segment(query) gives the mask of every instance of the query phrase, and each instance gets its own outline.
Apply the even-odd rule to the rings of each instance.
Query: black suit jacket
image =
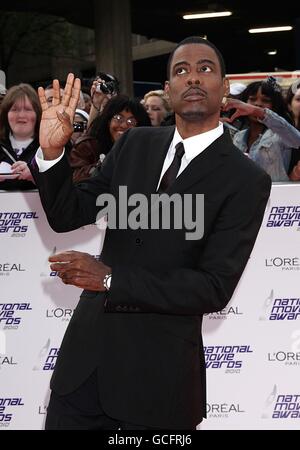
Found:
[[[185,240],[185,230],[107,230],[102,255],[103,262],[112,267],[112,281],[107,303],[104,307],[106,294],[84,291],[65,334],[50,387],[60,394],[72,392],[98,367],[99,386],[102,406],[107,415],[128,422],[166,428],[194,428],[206,414],[205,365],[201,334],[202,314],[223,309],[231,297],[247,262],[261,224],[271,185],[270,177],[234,146],[229,136],[225,133],[193,160],[177,178],[169,193],[199,193],[205,195],[204,236],[199,240]],[[119,185],[127,186],[128,194],[143,193],[149,196],[156,191],[164,160],[174,133],[174,127],[136,128],[122,135],[106,158],[99,175],[73,187],[71,172],[65,157],[47,172],[34,174],[50,225],[58,232],[65,232],[95,221],[97,211],[96,196],[104,192],[111,192],[118,198]]]

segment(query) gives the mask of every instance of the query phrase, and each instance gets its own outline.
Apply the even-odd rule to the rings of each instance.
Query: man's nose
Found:
[[[200,84],[200,80],[199,77],[195,76],[190,76],[192,77],[189,77],[188,81],[188,85],[198,85]]]

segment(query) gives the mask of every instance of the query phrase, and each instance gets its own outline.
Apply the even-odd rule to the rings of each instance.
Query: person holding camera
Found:
[[[71,142],[75,145],[77,140],[86,132],[89,118],[89,114],[85,111],[81,109],[77,108],[75,112],[74,120],[73,125],[73,133],[71,137]]]
[[[70,165],[73,170],[73,182],[79,182],[88,178],[92,175],[96,167],[100,167],[105,157],[111,149],[114,143],[130,128],[142,126],[151,126],[151,122],[149,117],[143,106],[138,101],[131,99],[125,95],[118,95],[107,100],[102,113],[95,118],[87,132],[83,134],[78,138],[69,154],[69,161]]]
[[[108,100],[120,93],[119,82],[117,78],[110,74],[107,74],[103,72],[99,72],[92,84],[90,92],[91,98],[91,106],[89,114],[88,128],[90,127],[94,119],[100,114],[101,114]]]

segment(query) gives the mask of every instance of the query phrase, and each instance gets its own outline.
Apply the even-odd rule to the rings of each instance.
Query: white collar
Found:
[[[219,125],[215,128],[206,132],[184,139],[183,140],[178,131],[177,127],[176,127],[171,147],[171,154],[175,154],[175,147],[178,142],[183,142],[185,150],[185,159],[189,162],[208,147],[210,145],[218,138],[223,134],[224,130],[223,124],[219,121]]]
[[[35,138],[29,138],[22,140],[20,140],[16,139],[10,132],[9,137],[12,147],[18,155],[22,154],[22,153],[31,143],[34,139]]]

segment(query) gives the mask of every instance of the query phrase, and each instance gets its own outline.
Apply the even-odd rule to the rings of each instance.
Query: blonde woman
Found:
[[[145,95],[142,102],[150,118],[152,126],[160,126],[162,122],[171,111],[171,108],[168,97],[163,90],[155,90],[147,92]]]

